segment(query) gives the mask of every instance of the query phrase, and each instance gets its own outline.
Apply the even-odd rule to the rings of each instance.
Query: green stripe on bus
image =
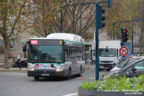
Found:
[[[73,41],[63,40],[67,43],[71,43],[78,44],[83,44],[83,42]]]

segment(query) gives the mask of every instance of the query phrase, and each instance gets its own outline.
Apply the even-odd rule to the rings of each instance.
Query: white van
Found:
[[[103,41],[100,41],[99,44],[99,62],[100,60],[99,65],[99,69],[102,70],[100,69],[105,69],[109,70],[119,63],[120,63],[121,59],[121,56],[119,54],[119,50],[121,46],[120,41],[121,40],[107,40]]]

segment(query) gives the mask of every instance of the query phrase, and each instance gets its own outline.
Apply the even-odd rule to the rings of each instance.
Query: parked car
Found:
[[[136,76],[136,77],[140,75],[144,74],[144,58],[141,58],[139,59],[134,62],[132,62],[132,63],[125,66],[118,71],[113,72],[109,72],[108,74],[103,77],[103,79],[111,77],[112,78],[116,78],[124,76],[128,77],[132,77]]]
[[[118,71],[127,65],[128,65],[140,59],[139,57],[137,57],[133,58],[127,59],[118,64],[109,71],[112,72]]]

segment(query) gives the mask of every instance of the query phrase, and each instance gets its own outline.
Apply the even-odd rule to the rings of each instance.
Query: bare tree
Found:
[[[61,32],[60,27],[63,23],[63,32],[70,33],[72,33],[80,35],[84,37],[85,38],[92,39],[93,37],[93,31],[95,27],[95,8],[94,4],[88,5],[90,4],[82,5],[73,5],[75,4],[83,2],[89,2],[98,1],[96,0],[59,0],[58,2],[54,2],[56,3],[55,5],[57,6],[52,7],[52,6],[54,3],[51,5],[51,1],[47,0],[43,0],[39,1],[37,0],[34,2],[36,9],[35,11],[34,9],[34,27],[35,31],[41,35],[42,36],[46,36],[50,33],[55,32]],[[61,17],[63,21],[64,22],[61,23]],[[62,14],[59,13],[63,12],[62,13]]]
[[[5,68],[9,68],[8,59],[9,52],[10,46],[10,39],[13,34],[14,34],[14,30],[16,27],[16,25],[19,21],[19,19],[21,15],[23,9],[26,2],[26,0],[21,1],[19,5],[17,7],[16,2],[17,1],[11,0],[12,1],[8,0],[0,0],[0,34],[2,37],[4,41],[4,54],[5,52],[4,60],[4,64]]]
[[[144,1],[142,0],[141,4],[139,8],[139,18],[142,19],[142,22],[140,22],[140,31],[139,40],[139,44],[138,44],[140,47],[140,53],[143,54],[144,52],[144,37],[143,39],[144,33],[144,20],[143,22],[144,16],[144,11],[143,7],[144,5]]]
[[[33,14],[34,12],[33,16],[34,20],[33,27],[36,33],[37,33],[41,36],[45,36],[44,37],[48,35],[48,34],[53,32],[55,30],[53,30],[55,26],[54,26],[56,22],[55,18],[56,14],[56,13],[58,10],[59,9],[60,9],[61,4],[61,0],[33,0],[33,5],[34,7]]]
[[[93,4],[77,5],[78,3],[89,2],[94,2],[91,0],[65,0],[63,1],[64,7],[62,8],[63,14],[63,31],[69,33],[74,33],[80,35],[86,39],[90,39],[91,38],[92,40],[94,32],[93,31],[95,27],[95,5]]]

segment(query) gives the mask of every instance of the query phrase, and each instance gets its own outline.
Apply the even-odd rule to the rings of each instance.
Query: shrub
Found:
[[[80,86],[80,88],[87,89],[87,90],[91,90],[95,89],[97,90],[101,90],[106,91],[104,90],[115,91],[120,91],[118,92],[127,91],[134,91],[132,92],[140,91],[144,91],[144,75],[140,75],[142,76],[131,78],[126,78],[125,76],[117,79],[113,78],[107,78],[104,80],[99,80],[94,82],[94,81],[83,82]]]
[[[80,89],[81,88],[89,90],[95,89],[93,88],[96,86],[96,82],[84,82],[80,85]]]

